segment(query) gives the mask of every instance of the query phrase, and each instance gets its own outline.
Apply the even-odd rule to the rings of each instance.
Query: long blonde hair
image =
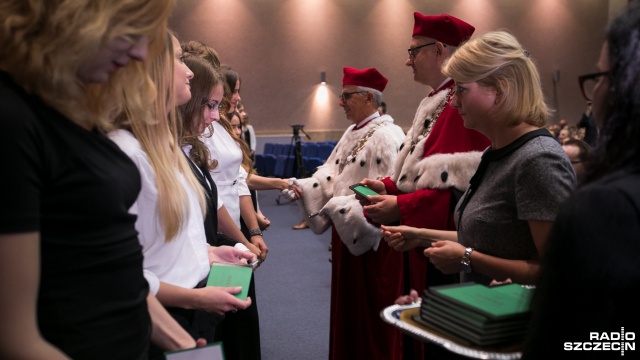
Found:
[[[452,78],[457,82],[476,82],[480,85],[492,88],[502,95],[494,113],[494,117],[506,125],[516,125],[524,122],[528,124],[540,127],[544,126],[548,118],[552,112],[545,102],[541,86],[539,73],[528,52],[522,46],[513,35],[505,31],[496,31],[486,33],[465,43],[451,56],[442,69],[443,74]]]
[[[180,176],[184,176],[190,188],[197,196],[203,216],[206,211],[206,196],[202,187],[193,173],[180,147],[177,137],[177,122],[175,96],[173,78],[174,61],[173,34],[168,32],[166,36],[166,43],[165,50],[151,61],[150,68],[150,74],[156,86],[160,91],[154,104],[150,109],[147,117],[138,117],[126,107],[121,115],[117,117],[116,126],[131,131],[140,143],[148,157],[155,174],[158,191],[158,213],[165,232],[165,241],[171,241],[178,233],[182,227],[185,216],[189,216],[189,208],[184,205],[189,202],[187,191],[180,181]],[[122,96],[126,99],[137,96],[132,89],[124,89]]]
[[[0,43],[4,49],[0,53],[0,68],[10,73],[13,80],[28,92],[34,94],[78,124],[86,128],[109,129],[112,116],[122,110],[121,97],[116,95],[120,88],[136,88],[140,95],[128,103],[129,107],[143,109],[151,104],[155,93],[146,68],[131,64],[112,75],[106,84],[87,84],[82,82],[77,74],[79,67],[109,41],[118,37],[149,36],[149,56],[155,56],[163,46],[168,19],[175,4],[174,0],[4,0],[0,2]]]

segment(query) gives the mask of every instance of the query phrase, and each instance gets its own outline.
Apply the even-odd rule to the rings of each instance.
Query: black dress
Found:
[[[562,359],[615,358],[621,357],[621,349],[592,351],[574,350],[574,343],[601,342],[591,339],[590,333],[606,334],[612,338],[623,329],[627,335],[640,333],[640,326],[637,321],[640,316],[640,308],[635,294],[640,291],[640,267],[637,262],[640,251],[640,174],[619,172],[578,190],[564,205],[559,213],[547,243],[542,271],[532,304],[532,324],[523,359],[549,359],[560,355]],[[636,351],[624,351],[624,357],[637,357]],[[617,341],[620,346],[638,341]],[[567,343],[572,350],[567,350]]]
[[[74,359],[140,359],[145,357],[149,342],[151,327],[146,301],[149,289],[142,272],[143,257],[135,228],[136,217],[128,212],[140,190],[140,176],[133,162],[101,132],[85,130],[46,105],[38,98],[25,93],[4,72],[0,72],[0,153],[4,162],[0,184],[0,234],[40,232],[41,256],[41,276],[37,307],[38,324],[43,337]]]

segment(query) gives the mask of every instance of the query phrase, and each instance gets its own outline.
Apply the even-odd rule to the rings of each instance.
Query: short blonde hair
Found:
[[[475,82],[482,86],[493,88],[501,95],[500,100],[493,115],[507,126],[513,126],[524,122],[533,126],[544,127],[552,111],[545,102],[541,86],[539,73],[529,54],[521,45],[514,36],[504,30],[486,33],[462,45],[443,66],[442,73],[460,83]]]
[[[122,87],[137,87],[143,94],[148,92],[151,96],[140,97],[140,107],[148,107],[155,93],[146,68],[139,66],[127,66],[111,76],[107,84],[84,84],[77,75],[79,67],[109,41],[118,37],[149,36],[149,57],[157,55],[164,45],[167,22],[175,4],[174,0],[4,0],[0,4],[0,43],[4,49],[0,52],[0,68],[10,73],[14,81],[27,91],[36,95],[78,124],[89,128],[94,127],[108,130],[111,115],[120,112],[122,105],[117,94]]]

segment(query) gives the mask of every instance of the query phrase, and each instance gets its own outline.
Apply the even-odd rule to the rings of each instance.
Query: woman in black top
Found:
[[[141,183],[136,167],[104,134],[111,124],[111,115],[121,99],[114,95],[123,87],[136,87],[142,96],[130,101],[135,112],[143,117],[155,93],[142,62],[161,47],[174,0],[147,1],[143,0],[43,0],[39,1],[5,0],[0,5],[0,41],[3,47],[0,57],[0,153],[4,162],[0,186],[0,320],[0,358],[77,359],[144,359],[152,329],[147,304],[148,286],[142,275],[142,255],[134,225],[135,217],[127,211],[137,196]]]

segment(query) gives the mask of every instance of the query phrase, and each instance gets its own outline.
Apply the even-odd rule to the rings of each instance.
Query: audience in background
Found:
[[[595,147],[598,133],[598,129],[593,116],[592,111],[591,102],[587,100],[587,107],[581,117],[581,118],[577,124],[578,128],[583,134],[581,139],[587,142],[591,147]]]
[[[377,109],[379,114],[383,115],[387,114],[387,106],[385,102],[383,101]]]
[[[578,183],[581,182],[585,172],[585,164],[588,160],[589,156],[591,152],[591,148],[588,143],[582,140],[578,139],[567,139],[562,145],[562,147],[569,159],[575,172]]]
[[[562,207],[550,235],[532,305],[533,316],[528,340],[522,355],[522,359],[541,359],[558,357],[576,359],[634,356],[635,351],[624,347],[637,341],[635,337],[630,342],[628,336],[640,332],[636,320],[640,313],[635,295],[640,291],[640,269],[637,258],[640,253],[640,141],[640,83],[629,79],[637,79],[640,71],[640,4],[633,0],[627,8],[610,23],[597,65],[597,73],[581,76],[582,89],[588,101],[592,101],[592,112],[600,133],[598,145],[588,166],[583,184]],[[571,346],[593,341],[592,333],[602,335],[625,334],[620,340],[613,340],[621,347],[594,351],[581,350]],[[585,86],[587,81],[594,82],[593,86]],[[610,344],[609,340],[602,340],[603,345]]]
[[[559,131],[557,138],[557,140],[560,144],[564,144],[568,139],[572,138],[570,128],[569,130],[568,126],[562,127]]]

